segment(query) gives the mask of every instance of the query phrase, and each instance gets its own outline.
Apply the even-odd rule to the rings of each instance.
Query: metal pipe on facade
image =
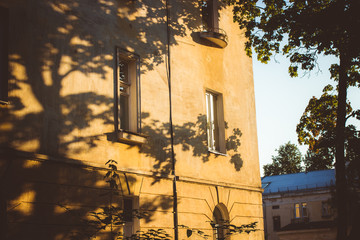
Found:
[[[169,120],[171,148],[171,160],[172,164],[173,186],[173,211],[174,233],[174,240],[178,240],[178,219],[177,198],[177,187],[176,182],[177,178],[175,170],[175,166],[176,160],[175,162],[174,147],[174,136],[173,132],[172,111],[172,107],[171,74],[171,69],[170,46],[170,7],[169,0],[166,0],[165,5],[166,3],[166,14],[167,36],[167,57],[166,61],[167,67],[167,73],[169,93]]]

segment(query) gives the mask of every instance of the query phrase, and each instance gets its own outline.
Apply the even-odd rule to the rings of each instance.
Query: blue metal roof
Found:
[[[329,170],[324,170],[308,172],[304,172],[291,174],[278,175],[263,177],[262,180],[262,186],[264,190],[263,194],[267,194],[285,192],[304,190],[316,189],[323,188],[327,188],[331,186],[334,186],[335,182],[335,172],[334,168]]]

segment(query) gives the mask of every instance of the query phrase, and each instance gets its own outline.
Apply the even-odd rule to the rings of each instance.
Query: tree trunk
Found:
[[[347,235],[347,188],[345,170],[345,157],[344,153],[345,147],[345,133],[346,105],[347,83],[347,76],[346,72],[349,65],[349,61],[346,55],[341,51],[340,58],[339,80],[338,89],[338,105],[337,112],[336,135],[336,152],[335,156],[336,160],[335,166],[336,172],[336,187],[337,209],[337,240],[345,240]]]

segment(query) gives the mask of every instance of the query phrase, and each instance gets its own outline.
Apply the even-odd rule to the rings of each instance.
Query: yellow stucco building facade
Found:
[[[129,237],[138,232],[158,231],[172,239],[263,239],[262,189],[259,168],[252,61],[244,52],[245,36],[233,21],[231,9],[216,1],[92,0],[0,0],[1,29],[0,54],[1,99],[0,112],[0,154],[1,206],[0,217],[1,239],[91,239],[108,239],[119,230],[121,236]],[[104,209],[113,205],[121,216],[121,224],[99,228],[99,219],[104,219]],[[239,226],[257,222],[255,233],[233,233],[225,225]],[[115,160],[117,188],[109,186],[109,178],[104,177],[109,170],[107,160]]]

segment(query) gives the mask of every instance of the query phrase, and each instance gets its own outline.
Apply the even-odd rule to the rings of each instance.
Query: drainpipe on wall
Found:
[[[166,13],[167,35],[167,57],[166,61],[167,69],[167,73],[169,93],[169,117],[171,149],[172,174],[173,176],[173,211],[174,233],[174,240],[178,240],[178,219],[177,198],[177,186],[176,184],[177,178],[175,170],[175,166],[176,160],[175,162],[174,147],[174,136],[173,132],[172,111],[172,106],[171,83],[171,77],[170,44],[170,7],[169,0],[166,0]]]

